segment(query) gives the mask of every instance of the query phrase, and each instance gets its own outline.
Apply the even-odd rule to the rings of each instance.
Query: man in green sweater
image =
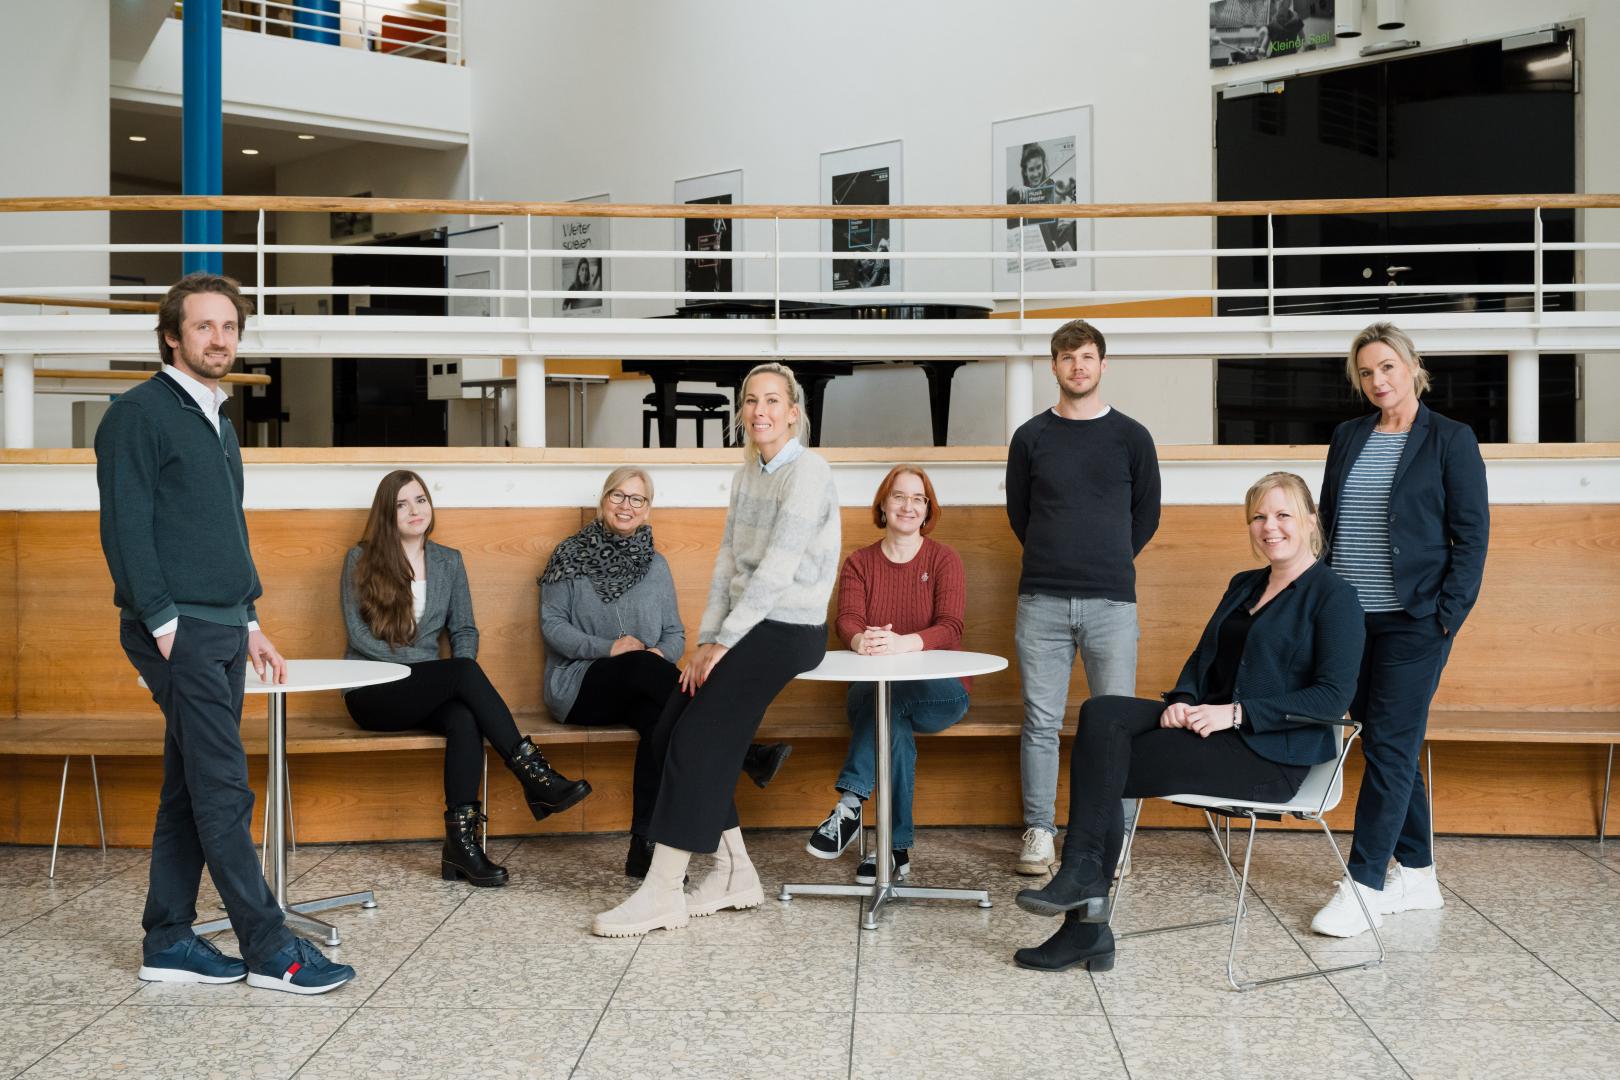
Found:
[[[300,994],[322,994],[355,977],[351,966],[330,963],[311,943],[292,935],[260,869],[250,834],[253,801],[239,729],[247,660],[260,676],[285,681],[285,662],[258,626],[254,605],[261,592],[242,512],[243,472],[239,442],[220,406],[227,399],[218,382],[234,365],[239,332],[249,308],[233,280],[197,271],[171,287],[160,306],[157,334],[164,370],[113,401],[95,435],[101,538],[121,614],[121,644],[165,716],[164,776],[153,839],[140,978],[147,981],[248,984]],[[201,874],[205,865],[223,901],[245,958],[229,957],[192,931]]]

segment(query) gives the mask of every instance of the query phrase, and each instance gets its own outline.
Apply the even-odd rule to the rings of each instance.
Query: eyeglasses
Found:
[[[886,500],[888,504],[898,509],[908,505],[919,511],[926,511],[929,505],[929,498],[923,494],[909,496],[900,492],[892,492]]]
[[[620,505],[627,503],[634,509],[641,509],[648,505],[649,499],[645,496],[637,494],[628,494],[616,489],[608,492],[607,499],[612,505]]]

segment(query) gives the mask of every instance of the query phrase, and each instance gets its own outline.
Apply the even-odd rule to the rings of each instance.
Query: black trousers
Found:
[[[738,773],[768,706],[794,676],[817,667],[825,654],[826,627],[765,620],[753,628],[714,666],[706,681],[690,699],[678,692],[670,697],[660,723],[671,723],[664,773],[646,835],[658,843],[687,851],[708,853],[717,850],[721,833],[739,824],[733,795]]]
[[[504,758],[510,758],[521,738],[510,711],[475,659],[453,658],[410,664],[411,675],[403,680],[353,690],[344,697],[350,715],[361,729],[391,732],[421,728],[443,735],[447,741],[444,763],[444,788],[447,808],[477,803],[484,762],[484,739]]]
[[[249,965],[267,961],[292,941],[283,916],[264,878],[249,830],[254,803],[240,731],[246,660],[247,629],[182,616],[168,660],[163,659],[151,634],[135,620],[121,620],[120,638],[127,656],[145,681],[166,722],[163,778],[153,837],[148,892],[143,918],[143,953],[148,958],[192,936],[202,869],[206,864]]]
[[[588,667],[577,696],[565,722],[587,726],[628,725],[640,735],[633,766],[632,805],[632,832],[645,837],[660,784],[671,731],[680,714],[674,710],[666,712],[665,706],[677,692],[680,672],[675,663],[651,651],[639,650],[593,661]]]
[[[1364,618],[1367,633],[1357,690],[1350,707],[1351,718],[1363,723],[1362,746],[1365,765],[1355,813],[1355,830],[1348,867],[1353,878],[1369,888],[1382,889],[1391,854],[1404,866],[1419,868],[1433,864],[1430,813],[1419,760],[1426,732],[1428,710],[1450,651],[1452,638],[1442,633],[1436,616],[1417,619],[1403,612],[1369,613]]]
[[[1122,799],[1181,794],[1219,795],[1273,802],[1287,800],[1297,791],[1310,767],[1275,763],[1255,753],[1235,730],[1220,731],[1206,738],[1188,730],[1158,727],[1165,705],[1160,701],[1120,696],[1091,697],[1082,705],[1070,763],[1070,813],[1062,854],[1064,862],[1091,859],[1110,871],[1117,861],[1123,844]]]

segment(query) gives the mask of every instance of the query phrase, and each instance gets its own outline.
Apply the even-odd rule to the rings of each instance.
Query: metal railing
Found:
[[[461,0],[434,0],[430,3],[408,0],[343,0],[333,5],[319,5],[313,0],[221,0],[223,28],[288,37],[458,65],[462,57]],[[183,12],[184,0],[175,0],[175,18]]]

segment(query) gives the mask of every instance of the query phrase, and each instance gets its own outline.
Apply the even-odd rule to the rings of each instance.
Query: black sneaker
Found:
[[[910,870],[908,849],[893,849],[891,860],[891,882],[904,881],[909,875]],[[876,883],[876,864],[874,855],[868,855],[857,868],[855,879],[858,884],[869,885]]]
[[[837,859],[858,835],[861,828],[862,816],[860,808],[851,809],[840,802],[822,824],[812,833],[805,849],[815,857],[827,860]]]
[[[328,992],[352,980],[356,974],[352,966],[330,962],[310,941],[295,937],[292,942],[262,965],[250,966],[246,978],[248,985],[259,988],[272,989],[302,995],[314,995]]]
[[[157,982],[224,984],[242,980],[247,975],[247,966],[241,959],[223,954],[207,939],[191,936],[145,959],[138,973],[138,978],[144,981]]]

